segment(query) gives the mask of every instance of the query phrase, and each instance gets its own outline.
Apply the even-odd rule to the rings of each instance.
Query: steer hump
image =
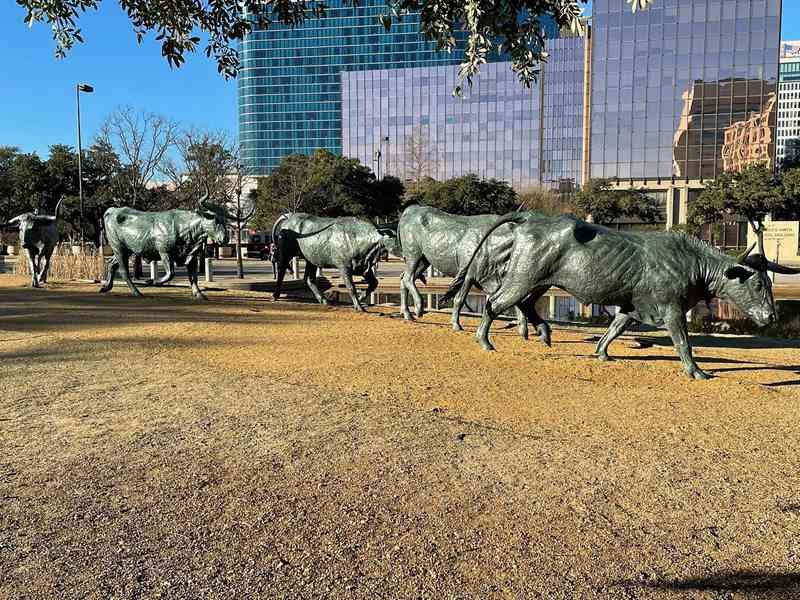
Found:
[[[573,226],[573,236],[576,241],[581,244],[585,244],[593,240],[597,237],[599,230],[596,225],[580,220],[575,220]]]

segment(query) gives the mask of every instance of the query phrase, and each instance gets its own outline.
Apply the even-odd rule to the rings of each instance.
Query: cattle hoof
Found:
[[[704,371],[698,368],[691,372],[690,376],[697,380],[707,380],[712,378],[712,376]]]
[[[453,323],[452,324],[452,330],[458,332],[464,331],[464,328],[457,322]]]
[[[537,330],[539,334],[540,341],[548,347],[552,347],[551,334],[550,328],[547,326],[538,326]]]
[[[409,322],[413,322],[416,320],[415,319],[410,312],[406,312],[408,313],[403,313],[403,317],[405,321]]]
[[[494,352],[495,348],[490,342],[486,341],[479,341],[479,344],[481,348],[485,351],[490,352]]]
[[[132,291],[132,296],[135,297],[139,298],[143,297],[143,294],[137,290],[133,292]]]
[[[610,357],[607,353],[604,352],[602,353],[597,354],[597,358],[602,361],[606,362],[610,362],[614,361],[614,358]]]
[[[101,286],[98,291],[100,293],[106,293],[110,291],[110,288],[106,286]]]
[[[322,298],[321,298],[319,302],[322,305],[326,305],[324,306],[330,305],[330,303],[328,299],[324,297]]]

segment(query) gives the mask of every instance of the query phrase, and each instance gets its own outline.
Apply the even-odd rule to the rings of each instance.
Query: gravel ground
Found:
[[[800,344],[752,338],[693,338],[700,365],[718,376],[707,383],[688,380],[662,334],[651,348],[640,349],[627,337],[611,347],[620,360],[605,364],[591,358],[590,331],[555,331],[553,348],[519,340],[511,329],[494,332],[498,353],[483,353],[469,335],[450,332],[442,314],[409,325],[382,308],[360,316],[346,308],[268,301],[256,294],[209,292],[210,303],[192,303],[187,289],[145,289],[140,301],[121,291],[101,297],[93,286],[53,285],[47,290],[26,290],[17,277],[1,276],[0,293],[0,598],[251,598],[800,598],[800,499],[797,451],[800,444]]]

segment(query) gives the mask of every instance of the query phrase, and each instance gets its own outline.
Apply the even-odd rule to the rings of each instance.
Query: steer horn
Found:
[[[743,265],[747,264],[747,260],[756,245],[755,241],[744,253],[740,254],[737,258],[738,263]]]
[[[53,215],[36,215],[34,220],[41,222],[54,222],[58,219],[62,204],[66,196],[62,195],[57,204]]]
[[[216,207],[212,204],[208,202],[209,195],[208,191],[198,202],[198,207],[206,211],[212,212],[216,213]]]

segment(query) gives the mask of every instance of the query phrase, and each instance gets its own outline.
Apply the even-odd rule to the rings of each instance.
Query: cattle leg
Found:
[[[196,256],[186,265],[192,293],[195,300],[207,300],[207,298],[200,289],[198,283],[198,272],[197,265],[198,257]]]
[[[535,305],[536,301],[547,291],[547,287],[535,291],[518,306],[523,312],[528,323],[534,325],[537,331],[540,341],[551,348],[551,329],[548,323],[539,316],[536,310]]]
[[[277,275],[273,297],[275,300],[279,299],[281,292],[284,278],[287,270],[294,255],[294,250],[297,245],[296,240],[293,246],[285,233],[279,233],[277,242],[278,254],[278,262]]]
[[[106,279],[103,283],[99,290],[99,293],[104,293],[109,291],[113,288],[114,282],[115,277],[119,267],[119,263],[116,256],[112,256],[108,263],[107,268],[107,274]]]
[[[624,312],[618,312],[608,329],[601,338],[596,346],[595,353],[600,360],[606,361],[613,360],[607,353],[608,346],[620,335],[622,334],[633,318]]]
[[[517,290],[513,288],[506,290],[501,288],[487,299],[481,323],[476,333],[477,341],[484,350],[491,351],[495,349],[489,340],[488,336],[492,322],[501,314],[511,307],[521,303],[522,299],[527,295],[527,292],[521,293]]]
[[[26,252],[28,260],[29,268],[31,272],[31,284],[33,288],[39,288],[40,286],[38,275],[38,268],[36,263],[34,260],[34,256],[29,249],[26,248]]]
[[[122,276],[124,280],[130,289],[133,296],[136,297],[142,297],[141,293],[135,285],[131,277],[129,270],[129,260],[130,254],[124,251],[119,253],[119,255],[115,249],[115,255],[117,259]]]
[[[323,305],[327,305],[328,301],[322,293],[316,283],[316,280],[318,271],[318,267],[308,261],[306,261],[304,273],[304,278],[305,282],[314,295],[318,302]]]
[[[349,268],[340,268],[340,273],[350,294],[355,310],[361,312],[365,312],[365,310],[359,301],[358,294],[352,279],[352,274]]]
[[[684,369],[689,376],[695,379],[709,379],[710,375],[699,368],[693,358],[691,346],[689,342],[688,331],[685,314],[679,307],[671,307],[667,309],[667,313],[664,320]]]
[[[160,259],[165,269],[165,275],[158,279],[152,282],[154,286],[163,286],[174,278],[174,264],[169,256],[165,253],[160,253]]]
[[[467,275],[464,282],[459,290],[456,294],[453,300],[453,307],[451,313],[451,326],[454,331],[463,331],[463,328],[460,323],[460,316],[470,290],[473,284],[473,280]]]
[[[51,248],[49,252],[45,251],[42,255],[40,259],[40,264],[39,279],[40,283],[44,283],[47,281],[51,257],[53,249]]]
[[[417,257],[406,261],[406,269],[401,278],[401,308],[405,320],[413,320],[408,307],[408,292],[411,292],[415,305],[415,311],[418,318],[422,316],[422,298],[416,286],[416,280],[418,271],[425,261],[423,257]],[[421,267],[423,272],[425,267]]]
[[[363,304],[370,305],[370,300],[371,294],[378,288],[379,282],[373,270],[368,268],[364,273],[363,277],[367,284],[367,288],[364,294],[361,296],[360,300]]]

